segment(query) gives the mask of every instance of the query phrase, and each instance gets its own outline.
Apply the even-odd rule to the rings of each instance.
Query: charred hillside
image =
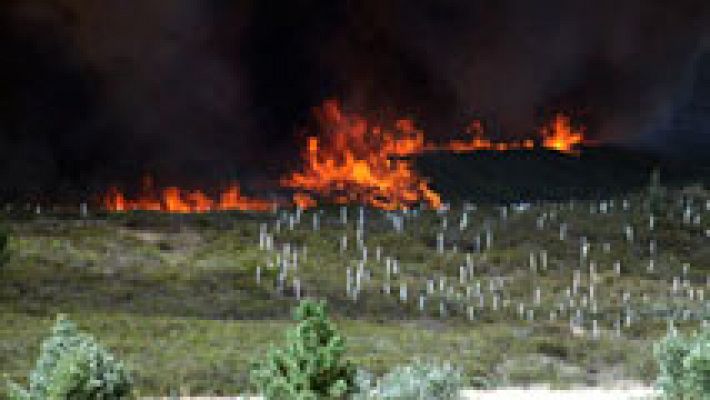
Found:
[[[443,198],[452,201],[465,199],[475,201],[523,201],[603,198],[610,195],[637,190],[648,185],[650,172],[656,167],[660,168],[662,183],[669,186],[682,186],[701,182],[707,187],[710,183],[710,163],[696,160],[689,161],[661,157],[654,154],[606,146],[584,148],[578,155],[568,154],[542,149],[509,151],[505,152],[483,151],[461,154],[437,152],[425,154],[416,160],[417,169],[432,182],[432,187],[441,193]]]

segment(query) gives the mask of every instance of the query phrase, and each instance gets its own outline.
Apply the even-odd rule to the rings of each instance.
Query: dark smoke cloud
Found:
[[[423,118],[430,109],[450,120],[480,114],[500,123],[501,129],[512,134],[528,132],[553,111],[562,110],[580,114],[590,126],[592,134],[605,140],[638,141],[667,119],[672,106],[678,99],[688,95],[694,59],[703,50],[710,32],[710,3],[703,1],[668,2],[640,1],[593,2],[585,1],[506,1],[487,2],[431,1],[399,1],[388,7],[366,5],[354,8],[357,19],[335,47],[344,50],[331,57],[338,71],[344,71],[343,81],[363,72],[351,93],[364,87],[374,107],[382,96],[398,96],[398,101],[423,111]]]
[[[229,178],[252,159],[253,125],[248,117],[249,89],[238,58],[242,41],[240,34],[246,12],[235,12],[224,21],[219,9],[189,0],[162,1],[158,0],[118,1],[22,0],[3,4],[3,73],[6,87],[0,95],[3,100],[0,128],[4,137],[3,149],[9,154],[10,164],[4,169],[5,177],[21,186],[49,188],[63,181],[93,185],[107,179],[137,179],[143,172],[151,172],[166,180],[214,177]]]
[[[158,181],[190,183],[238,178],[274,177],[298,158],[297,127],[307,125],[311,107],[329,97],[338,97],[355,110],[385,117],[412,116],[432,135],[446,136],[459,131],[472,117],[484,117],[499,133],[511,136],[530,134],[549,114],[561,109],[573,113],[597,138],[640,146],[697,143],[679,138],[673,120],[680,107],[699,89],[694,87],[698,57],[708,48],[710,5],[705,1],[464,1],[278,1],[178,0],[6,0],[0,7],[0,154],[3,161],[0,176],[6,190],[51,190],[64,187],[92,187],[112,180],[137,181],[141,173],[154,172]],[[710,136],[708,131],[683,134]]]

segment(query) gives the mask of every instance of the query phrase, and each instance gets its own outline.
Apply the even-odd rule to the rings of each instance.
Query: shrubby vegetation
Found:
[[[345,349],[344,340],[336,331],[333,325],[327,318],[325,302],[316,303],[310,300],[303,300],[295,311],[295,318],[300,324],[287,333],[287,343],[284,349],[271,348],[265,361],[255,363],[252,372],[252,380],[259,392],[269,399],[342,399],[351,398],[355,400],[449,400],[458,399],[464,382],[464,372],[447,363],[417,361],[409,365],[398,366],[375,382],[373,376],[364,370],[356,370],[353,364],[343,359]]]
[[[431,399],[444,400],[460,399],[460,392],[464,383],[464,376],[462,371],[447,363],[442,364],[434,362],[417,361],[411,364],[396,367],[381,378],[372,386],[372,378],[361,374],[359,381],[360,393],[353,398],[357,400],[427,400]]]
[[[52,335],[43,342],[39,359],[29,377],[29,388],[25,389],[14,383],[10,383],[10,399],[15,400],[113,400],[129,398],[132,386],[132,381],[124,365],[104,349],[89,335],[79,332],[74,324],[60,314],[52,331]]]
[[[662,391],[666,399],[703,400],[710,398],[710,329],[690,337],[676,336],[669,335],[657,343],[654,348],[654,352],[658,360],[660,371],[657,384]]]
[[[267,399],[292,399],[296,400],[317,399],[342,399],[355,391],[355,370],[354,365],[343,359],[345,348],[345,341],[328,319],[324,302],[318,303],[305,299],[295,310],[294,317],[299,323],[295,328],[287,332],[287,343],[283,349],[271,348],[264,362],[257,363],[252,372],[252,381]]]
[[[347,208],[347,225],[340,222],[340,206],[305,211],[291,230],[292,209],[275,214],[221,213],[200,215],[129,213],[82,221],[63,220],[48,211],[41,218],[10,216],[12,223],[10,257],[0,277],[0,373],[18,382],[33,366],[39,337],[45,334],[47,318],[67,309],[81,316],[80,326],[91,326],[93,334],[112,343],[119,342],[134,364],[142,366],[140,392],[166,396],[172,388],[186,386],[193,395],[227,395],[249,391],[249,361],[262,356],[268,343],[281,340],[281,326],[292,324],[289,313],[296,300],[293,278],[300,281],[301,295],[328,299],[329,314],[348,341],[348,359],[381,378],[394,367],[418,357],[450,360],[471,376],[481,376],[502,386],[548,381],[552,386],[600,383],[616,379],[641,380],[646,384],[657,376],[657,364],[648,348],[665,332],[668,317],[675,318],[680,332],[696,329],[707,316],[707,279],[710,256],[710,192],[700,186],[675,191],[669,173],[664,170],[661,182],[668,185],[664,212],[654,215],[655,229],[649,228],[648,189],[605,200],[529,203],[523,212],[518,204],[509,205],[506,218],[497,204],[454,204],[447,213],[420,211],[390,214],[366,208],[364,242],[357,245],[358,208]],[[580,264],[581,238],[589,242],[588,259],[596,262],[599,284],[595,289],[597,311],[581,305],[587,290],[565,295]],[[357,301],[346,288],[346,268],[356,277],[365,246],[369,252]],[[298,256],[298,269],[291,268],[279,289],[280,262],[288,254]],[[461,284],[460,270],[469,252],[476,269]],[[575,307],[583,312],[581,329],[570,329],[569,320],[575,317]],[[387,294],[387,258],[398,261],[399,271],[390,275]],[[272,249],[262,248],[259,238],[263,223]],[[390,217],[404,218],[403,230],[397,232]],[[651,241],[655,249],[655,271],[649,271]],[[438,232],[444,232],[444,253],[437,252]],[[485,246],[488,224],[493,234],[492,246]],[[467,227],[461,228],[464,210],[469,208]],[[648,175],[645,171],[638,185],[648,187]],[[561,312],[558,306],[571,300],[576,303]],[[540,304],[534,302],[536,286],[541,289]],[[582,288],[590,272],[582,267]],[[317,213],[321,229],[312,228]],[[499,300],[497,310],[492,309],[496,292]],[[542,269],[542,251],[549,265]],[[537,270],[533,273],[530,259],[536,260]],[[400,295],[403,284],[406,288],[406,301]],[[478,283],[485,297],[476,296]],[[597,336],[591,326],[598,319]],[[348,248],[340,247],[345,236]],[[561,238],[564,223],[566,239]]]

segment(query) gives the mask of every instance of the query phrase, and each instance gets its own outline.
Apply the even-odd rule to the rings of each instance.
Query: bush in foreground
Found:
[[[701,400],[710,399],[710,331],[706,331],[701,334],[696,334],[690,337],[674,336],[667,336],[654,346],[654,352],[659,364],[660,373],[656,384],[662,391],[666,399]]]
[[[251,372],[252,382],[267,399],[315,400],[320,399],[345,399],[355,391],[355,367],[349,362],[342,359],[346,348],[344,340],[327,317],[325,302],[316,303],[310,300],[303,300],[295,311],[294,316],[299,323],[295,328],[287,332],[287,343],[283,349],[270,348],[265,361],[255,364]]]
[[[10,384],[10,399],[15,400],[112,400],[129,398],[132,386],[131,379],[125,367],[103,348],[89,335],[79,332],[73,323],[60,314],[52,331],[52,335],[42,343],[40,356],[33,371],[29,377],[29,388],[25,389],[14,383]]]
[[[355,400],[450,400],[459,399],[464,380],[462,371],[446,363],[441,363],[417,361],[409,365],[396,367],[379,379],[374,387],[370,386],[371,378],[365,374],[359,375],[360,394],[355,396]]]

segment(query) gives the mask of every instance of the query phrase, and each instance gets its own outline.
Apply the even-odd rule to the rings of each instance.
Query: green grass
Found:
[[[70,315],[81,328],[100,338],[101,342],[126,361],[135,372],[138,387],[142,393],[167,394],[171,388],[189,387],[192,393],[220,395],[242,392],[247,388],[249,363],[263,353],[270,343],[279,344],[285,342],[283,333],[291,321],[226,321],[171,317],[159,318],[120,313]],[[546,363],[527,362],[524,368],[508,365],[505,360],[518,359],[531,354],[547,354],[551,351],[541,343],[552,342],[549,330],[540,329],[525,333],[528,340],[520,340],[508,326],[488,324],[475,328],[455,324],[445,325],[427,321],[392,323],[380,323],[347,320],[336,323],[347,338],[348,356],[360,366],[377,373],[382,373],[397,364],[420,357],[454,360],[471,376],[484,376],[492,380],[511,379],[514,383],[531,382],[541,379],[562,384],[570,378],[559,372],[547,373],[539,368]],[[0,331],[0,364],[11,379],[22,382],[33,365],[41,341],[53,323],[51,317],[3,312],[3,327]],[[643,354],[644,344],[629,340],[601,343],[568,337],[563,346],[568,360],[554,365],[558,370],[567,365],[591,365],[603,362],[649,364],[648,354]],[[585,374],[581,372],[568,383],[584,379]],[[565,337],[565,333],[557,332],[558,337]]]
[[[642,198],[632,194],[633,211],[589,215],[589,203],[541,203],[525,214],[510,212],[507,221],[501,221],[498,209],[485,204],[469,215],[469,228],[459,232],[460,205],[449,213],[445,254],[436,253],[436,232],[441,228],[441,217],[432,211],[405,218],[403,234],[395,233],[380,211],[368,210],[365,239],[369,249],[367,266],[373,274],[356,304],[345,295],[345,268],[355,268],[361,253],[355,248],[356,209],[351,208],[347,228],[339,224],[339,208],[325,208],[319,232],[312,232],[310,210],[293,232],[284,221],[275,243],[308,248],[307,259],[300,258],[298,274],[306,295],[327,298],[332,316],[346,336],[349,355],[357,364],[380,375],[393,366],[418,357],[448,359],[464,367],[469,376],[483,376],[493,384],[548,382],[558,386],[626,378],[651,381],[657,373],[649,345],[666,331],[665,315],[687,309],[696,313],[689,321],[677,320],[680,331],[698,328],[698,318],[710,318],[710,309],[686,298],[670,299],[667,294],[671,277],[680,273],[682,263],[691,263],[689,277],[693,288],[703,287],[710,268],[710,239],[703,234],[710,226],[710,212],[702,211],[701,225],[682,225],[677,198],[668,200],[669,215],[660,215],[656,230],[650,233]],[[14,216],[6,221],[12,231],[7,265],[0,267],[0,371],[21,382],[31,368],[56,313],[64,312],[133,367],[140,393],[155,395],[186,386],[194,394],[232,394],[246,391],[249,362],[265,352],[269,343],[281,343],[295,300],[290,286],[281,296],[275,292],[276,269],[265,268],[276,255],[258,249],[259,224],[265,221],[274,233],[274,214],[219,213],[200,215],[170,215],[151,213],[131,213],[120,215],[103,215],[89,221],[78,221],[66,216]],[[588,257],[599,264],[599,318],[602,335],[600,339],[573,336],[568,328],[569,313],[552,322],[547,319],[579,265],[579,236],[585,236],[592,244]],[[509,280],[504,298],[511,305],[493,313],[489,294],[484,309],[476,309],[476,321],[467,321],[463,286],[458,283],[459,266],[465,263],[465,252],[472,252],[473,238],[483,232],[485,223],[494,228],[493,248],[474,255],[476,276],[486,294],[490,279],[499,276]],[[632,305],[642,317],[616,339],[610,323],[622,313],[621,292],[630,291]],[[398,258],[402,273],[393,279],[391,296],[379,293],[384,278],[383,263],[374,263],[376,245],[382,247],[384,255]],[[438,293],[428,299],[424,314],[417,309],[417,295],[425,288],[426,280],[442,277],[455,289],[455,296]],[[516,311],[519,301],[529,306],[535,286],[543,288],[542,304],[535,307],[536,322],[520,321]],[[528,265],[530,253],[544,249],[548,251],[549,267],[531,276]],[[648,242],[653,237],[658,241],[657,272],[647,274]],[[626,222],[635,225],[636,242],[627,244],[621,228]],[[402,304],[397,298],[400,282],[408,282],[408,303]],[[535,226],[538,215],[555,213],[541,232]],[[561,221],[568,222],[568,241],[559,241],[558,228]],[[622,277],[616,277],[610,269],[614,260],[622,260]],[[438,317],[439,300],[445,302],[449,316],[443,320]],[[348,235],[348,250],[342,255],[338,243],[343,234]],[[262,266],[262,284],[255,284],[256,265]],[[653,295],[647,304],[640,296],[641,292]],[[607,254],[601,246],[604,241],[611,246]],[[710,197],[704,192],[695,204]],[[589,281],[584,267],[583,286]],[[449,251],[455,243],[460,251]]]

